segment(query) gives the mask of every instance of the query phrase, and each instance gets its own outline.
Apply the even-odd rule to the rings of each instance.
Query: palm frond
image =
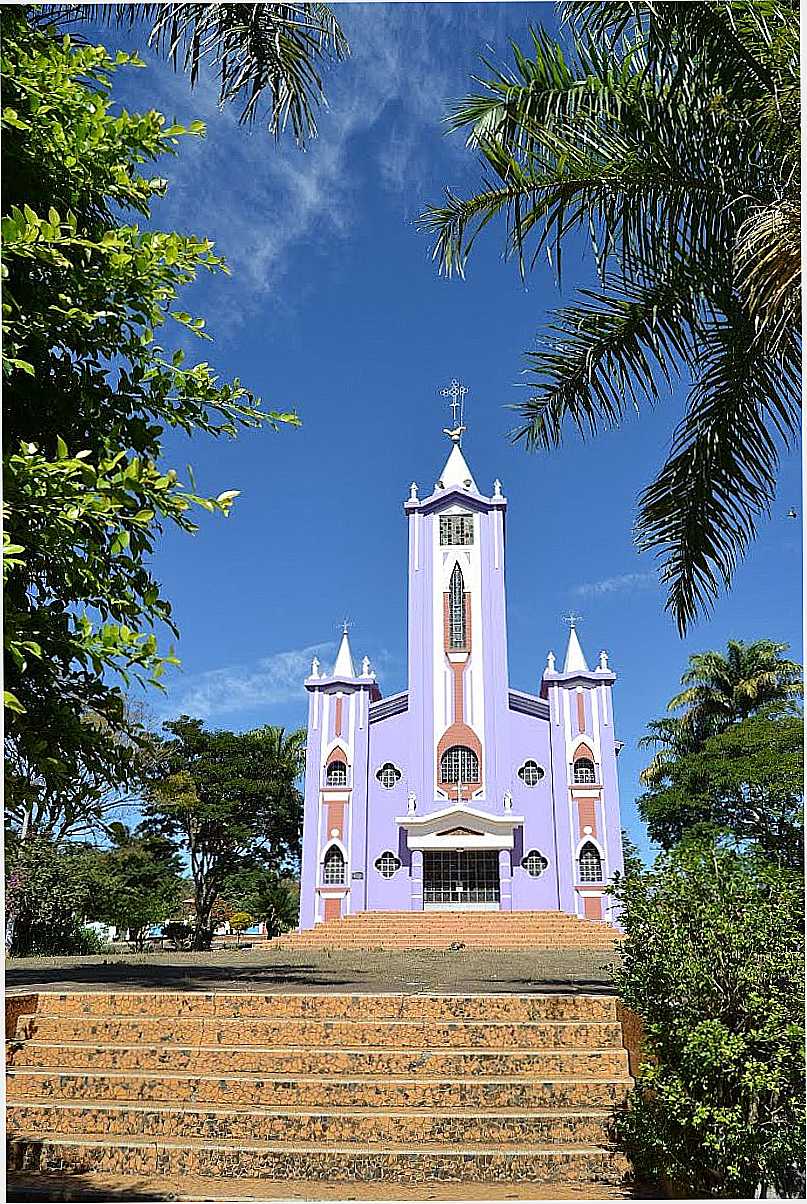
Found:
[[[798,375],[766,354],[747,316],[734,312],[731,320],[718,321],[706,333],[702,355],[703,371],[690,393],[686,415],[675,434],[670,456],[655,481],[641,496],[636,536],[640,550],[655,550],[662,564],[662,580],[668,585],[667,609],[672,613],[682,635],[698,613],[707,613],[717,596],[720,583],[730,587],[736,567],[755,534],[757,518],[768,511],[774,496],[780,445],[789,445],[796,437],[798,421]]]
[[[514,440],[524,440],[529,449],[559,446],[567,423],[584,437],[618,425],[629,405],[638,411],[642,403],[654,403],[658,397],[657,377],[661,376],[669,385],[684,365],[693,363],[697,354],[698,303],[672,278],[653,286],[616,289],[604,294],[578,290],[588,301],[559,311],[542,341],[544,347],[526,355],[533,392],[529,399],[515,407],[525,422],[514,433]]]
[[[737,287],[761,337],[775,348],[787,341],[790,331],[799,326],[801,306],[801,218],[798,200],[784,199],[756,209],[738,230],[735,252]]]
[[[330,8],[324,4],[259,4],[171,3],[46,5],[47,17],[60,23],[80,21],[104,22],[130,28],[143,22],[150,26],[149,44],[187,74],[193,87],[203,66],[208,65],[218,76],[220,105],[235,103],[241,105],[240,122],[250,125],[265,118],[269,130],[277,139],[289,125],[299,146],[317,135],[315,109],[325,103],[321,71],[327,64],[344,59],[350,53],[347,40]]]

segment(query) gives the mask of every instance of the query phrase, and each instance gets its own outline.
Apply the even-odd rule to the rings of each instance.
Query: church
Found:
[[[483,910],[555,910],[591,919],[612,920],[607,883],[623,867],[617,772],[620,743],[615,737],[612,692],[615,676],[603,651],[590,669],[572,621],[562,667],[550,653],[534,694],[512,689],[508,677],[505,569],[506,498],[497,479],[489,495],[480,491],[461,449],[462,419],[447,432],[452,448],[434,489],[422,498],[414,482],[403,508],[408,526],[408,677],[406,690],[383,698],[367,656],[357,670],[345,627],[332,671],[323,671],[316,657],[305,683],[309,701],[300,910],[301,929],[360,911]],[[454,402],[465,389],[452,381]]]

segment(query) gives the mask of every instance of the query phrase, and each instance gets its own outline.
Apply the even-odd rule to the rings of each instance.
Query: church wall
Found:
[[[409,742],[406,747],[421,749],[419,757],[411,756],[407,772],[410,785],[419,800],[431,797],[433,786],[433,769],[430,757],[422,751],[431,748],[434,728],[434,703],[431,675],[432,614],[431,605],[433,570],[432,540],[433,528],[427,517],[419,513],[409,515],[408,671],[408,720]],[[386,735],[390,730],[387,721],[382,725]]]
[[[410,892],[410,853],[395,821],[395,817],[406,814],[408,791],[417,789],[421,758],[415,754],[411,737],[413,718],[410,711],[373,724],[370,729],[370,754],[369,758],[366,875],[368,908],[382,910],[405,910],[409,908]],[[389,879],[384,878],[375,867],[375,860],[386,851],[392,851],[402,862],[401,868]],[[401,780],[390,790],[381,785],[375,776],[379,768],[388,760],[401,771]]]
[[[486,642],[484,664],[481,668],[484,694],[486,699],[484,741],[488,767],[487,788],[485,796],[487,808],[497,812],[502,809],[504,792],[509,788],[512,773],[511,726],[509,722],[507,648],[504,573],[503,516],[497,507],[480,518],[480,554],[482,566],[481,589],[484,602],[484,623]]]
[[[516,847],[513,851],[513,909],[555,909],[559,908],[558,865],[554,820],[553,771],[548,721],[508,710],[508,722],[510,761],[506,788],[512,792],[514,813],[524,816],[524,829],[516,832]],[[550,863],[539,879],[531,877],[520,865],[522,859],[532,848],[540,851]],[[535,760],[544,771],[544,776],[535,787],[526,786],[518,774],[518,770],[528,758]]]
[[[319,813],[321,758],[321,695],[312,691],[309,695],[309,709],[304,796],[303,846],[302,853],[300,903],[300,928],[311,928],[315,921],[316,887],[319,841]]]

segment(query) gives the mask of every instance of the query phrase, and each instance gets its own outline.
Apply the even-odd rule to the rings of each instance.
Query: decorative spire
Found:
[[[449,387],[440,390],[441,396],[451,398],[450,405],[452,412],[452,428],[444,428],[443,432],[450,438],[455,445],[460,445],[462,436],[466,429],[464,422],[464,397],[469,390],[454,377]]]
[[[337,677],[348,677],[352,678],[356,676],[349,641],[349,622],[345,621],[342,627],[342,635],[333,672],[333,675]]]
[[[564,620],[570,624],[569,640],[564,665],[564,673],[581,672],[589,672],[587,664],[576,631],[576,623],[583,617],[572,612]]]

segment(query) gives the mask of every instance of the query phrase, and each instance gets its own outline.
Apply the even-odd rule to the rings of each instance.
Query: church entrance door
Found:
[[[498,852],[489,850],[451,851],[425,850],[423,854],[423,901],[425,910],[499,910],[500,890]]]

